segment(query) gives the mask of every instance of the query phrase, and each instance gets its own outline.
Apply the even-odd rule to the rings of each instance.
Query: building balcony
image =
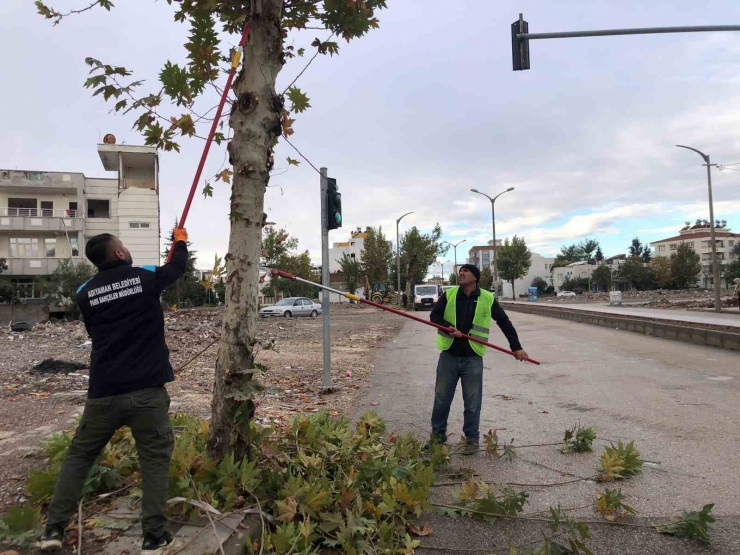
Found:
[[[42,231],[68,232],[84,230],[84,220],[79,212],[75,210],[60,210],[29,208],[0,208],[0,231]]]
[[[38,276],[51,275],[58,267],[61,260],[69,260],[69,258],[39,258],[6,258],[8,269],[2,273],[3,276]],[[83,257],[77,256],[72,258],[75,265],[83,261]]]
[[[0,170],[0,192],[19,193],[28,193],[69,194],[81,191],[84,185],[84,175],[73,173],[43,172],[8,170]]]

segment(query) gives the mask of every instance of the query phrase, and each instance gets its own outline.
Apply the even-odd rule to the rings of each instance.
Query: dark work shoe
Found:
[[[476,443],[470,442],[466,442],[462,451],[462,455],[469,456],[477,454],[480,450],[479,443],[475,442]]]
[[[430,451],[431,449],[432,445],[438,445],[440,446],[446,444],[447,440],[446,434],[438,434],[432,433],[431,437],[425,444],[422,451]]]
[[[44,552],[48,552],[61,550],[64,538],[64,528],[61,526],[56,526],[52,525],[47,527],[40,539],[36,544],[39,549]]]
[[[160,537],[156,538],[148,534],[145,535],[142,547],[141,553],[148,555],[165,555],[173,545],[174,541],[173,535],[169,531],[165,531]]]

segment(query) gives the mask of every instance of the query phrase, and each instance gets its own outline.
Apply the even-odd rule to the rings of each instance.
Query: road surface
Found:
[[[521,448],[514,462],[489,459],[483,454],[471,458],[453,457],[453,466],[473,467],[485,480],[538,484],[560,482],[574,477],[594,476],[604,446],[611,440],[633,441],[646,463],[641,474],[617,484],[640,515],[628,521],[645,527],[625,529],[592,524],[589,545],[595,554],[649,554],[740,553],[740,460],[739,456],[740,358],[737,353],[516,312],[509,313],[526,351],[543,365],[519,364],[511,357],[489,350],[485,358],[484,397],[480,431],[496,429],[501,440],[515,440],[515,445],[560,442],[566,429],[578,423],[595,428],[598,435],[593,454],[559,454],[557,447]],[[393,430],[412,430],[427,438],[432,403],[436,362],[435,330],[411,321],[378,357],[376,370],[358,413],[376,409]],[[520,544],[538,540],[546,524],[498,521],[494,524],[429,515],[434,532],[423,544],[440,548],[489,549],[507,546],[509,538]],[[679,516],[683,510],[697,510],[707,503],[715,503],[714,514],[718,519],[713,531],[713,548],[657,534],[649,525],[662,518]],[[539,511],[551,506],[576,507],[592,504],[602,485],[592,482],[580,482],[559,487],[524,487],[531,497],[524,511]],[[462,402],[459,388],[451,411],[448,433],[454,443],[462,430]],[[452,502],[458,487],[434,488],[435,502]],[[599,515],[590,507],[570,513],[580,518],[597,519]],[[494,326],[490,341],[506,347],[504,335]]]

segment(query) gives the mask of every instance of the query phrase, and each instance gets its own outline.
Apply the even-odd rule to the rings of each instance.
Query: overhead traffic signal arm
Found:
[[[529,40],[607,36],[647,34],[682,33],[690,32],[740,31],[740,25],[689,26],[617,29],[586,31],[539,33],[529,33],[528,24],[523,18],[521,12],[518,20],[511,24],[513,67],[513,71],[530,70]]]

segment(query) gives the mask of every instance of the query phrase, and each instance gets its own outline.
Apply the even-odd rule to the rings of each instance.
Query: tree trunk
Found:
[[[516,300],[515,285],[515,280],[511,280],[512,288],[512,300]]]
[[[275,81],[283,63],[281,26],[282,0],[262,0],[260,13],[256,14],[244,52],[243,64],[233,87],[237,100],[233,103],[229,122],[233,132],[233,138],[228,145],[229,159],[234,171],[231,201],[229,252],[225,257],[226,281],[225,308],[215,372],[209,450],[211,456],[219,460],[232,450],[237,458],[248,455],[248,435],[249,423],[254,414],[254,404],[251,399],[254,391],[253,368],[259,287],[259,272],[264,212],[264,194],[273,164],[272,149],[282,131],[281,118],[283,107],[275,92]]]

